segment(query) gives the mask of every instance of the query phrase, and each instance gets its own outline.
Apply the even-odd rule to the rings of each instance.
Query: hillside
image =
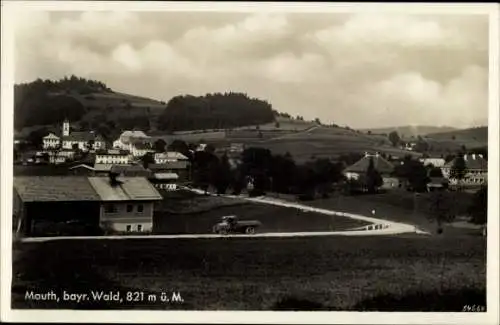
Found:
[[[456,128],[444,126],[419,126],[421,125],[413,126],[409,125],[407,126],[402,126],[381,128],[365,129],[360,129],[360,131],[366,133],[369,131],[373,134],[388,134],[393,131],[396,131],[402,138],[406,138],[417,137],[418,135],[423,136],[429,134],[454,131],[457,130]]]
[[[447,132],[443,132],[425,135],[425,140],[435,148],[446,148],[452,151],[459,150],[463,145],[467,149],[479,148],[488,146],[488,126],[480,127],[458,130]]]
[[[58,127],[63,119],[68,118],[75,130],[84,129],[93,129],[108,138],[114,138],[122,129],[139,129],[153,133],[158,130],[163,133],[171,133],[175,131],[199,129],[229,128],[266,123],[273,123],[276,113],[270,104],[265,101],[239,93],[209,94],[199,97],[188,95],[176,96],[167,103],[160,101],[114,91],[101,82],[71,76],[56,81],[39,79],[30,83],[15,85],[15,128],[18,135],[26,136],[35,130],[43,133],[54,127]]]

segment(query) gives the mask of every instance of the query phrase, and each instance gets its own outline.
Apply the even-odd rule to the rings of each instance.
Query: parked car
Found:
[[[213,226],[213,232],[216,233],[221,234],[236,233],[253,234],[256,232],[256,228],[260,227],[262,224],[259,220],[240,220],[235,216],[224,216],[220,222]]]

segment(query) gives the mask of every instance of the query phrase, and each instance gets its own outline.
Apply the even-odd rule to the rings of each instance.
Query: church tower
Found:
[[[62,136],[69,136],[70,132],[70,127],[69,120],[67,119],[65,119],[63,123],[62,132]]]

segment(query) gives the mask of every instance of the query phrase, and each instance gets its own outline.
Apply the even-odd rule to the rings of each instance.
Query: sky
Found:
[[[39,78],[58,79],[72,74],[105,82],[113,90],[166,101],[177,95],[235,91],[269,101],[276,110],[310,119],[318,118],[323,122],[349,126],[353,128],[370,128],[412,125],[450,126],[463,128],[487,124],[488,110],[488,17],[484,15],[438,15],[377,13],[183,12],[58,12],[39,11],[25,13],[16,19],[15,40],[15,82],[28,82]]]

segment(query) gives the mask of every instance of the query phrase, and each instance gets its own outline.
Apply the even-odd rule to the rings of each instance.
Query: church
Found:
[[[49,150],[52,149],[61,149],[72,150],[76,146],[83,151],[105,149],[106,145],[105,141],[100,135],[96,135],[93,131],[70,132],[70,122],[66,119],[63,123],[61,136],[51,133],[43,138],[43,149]]]

